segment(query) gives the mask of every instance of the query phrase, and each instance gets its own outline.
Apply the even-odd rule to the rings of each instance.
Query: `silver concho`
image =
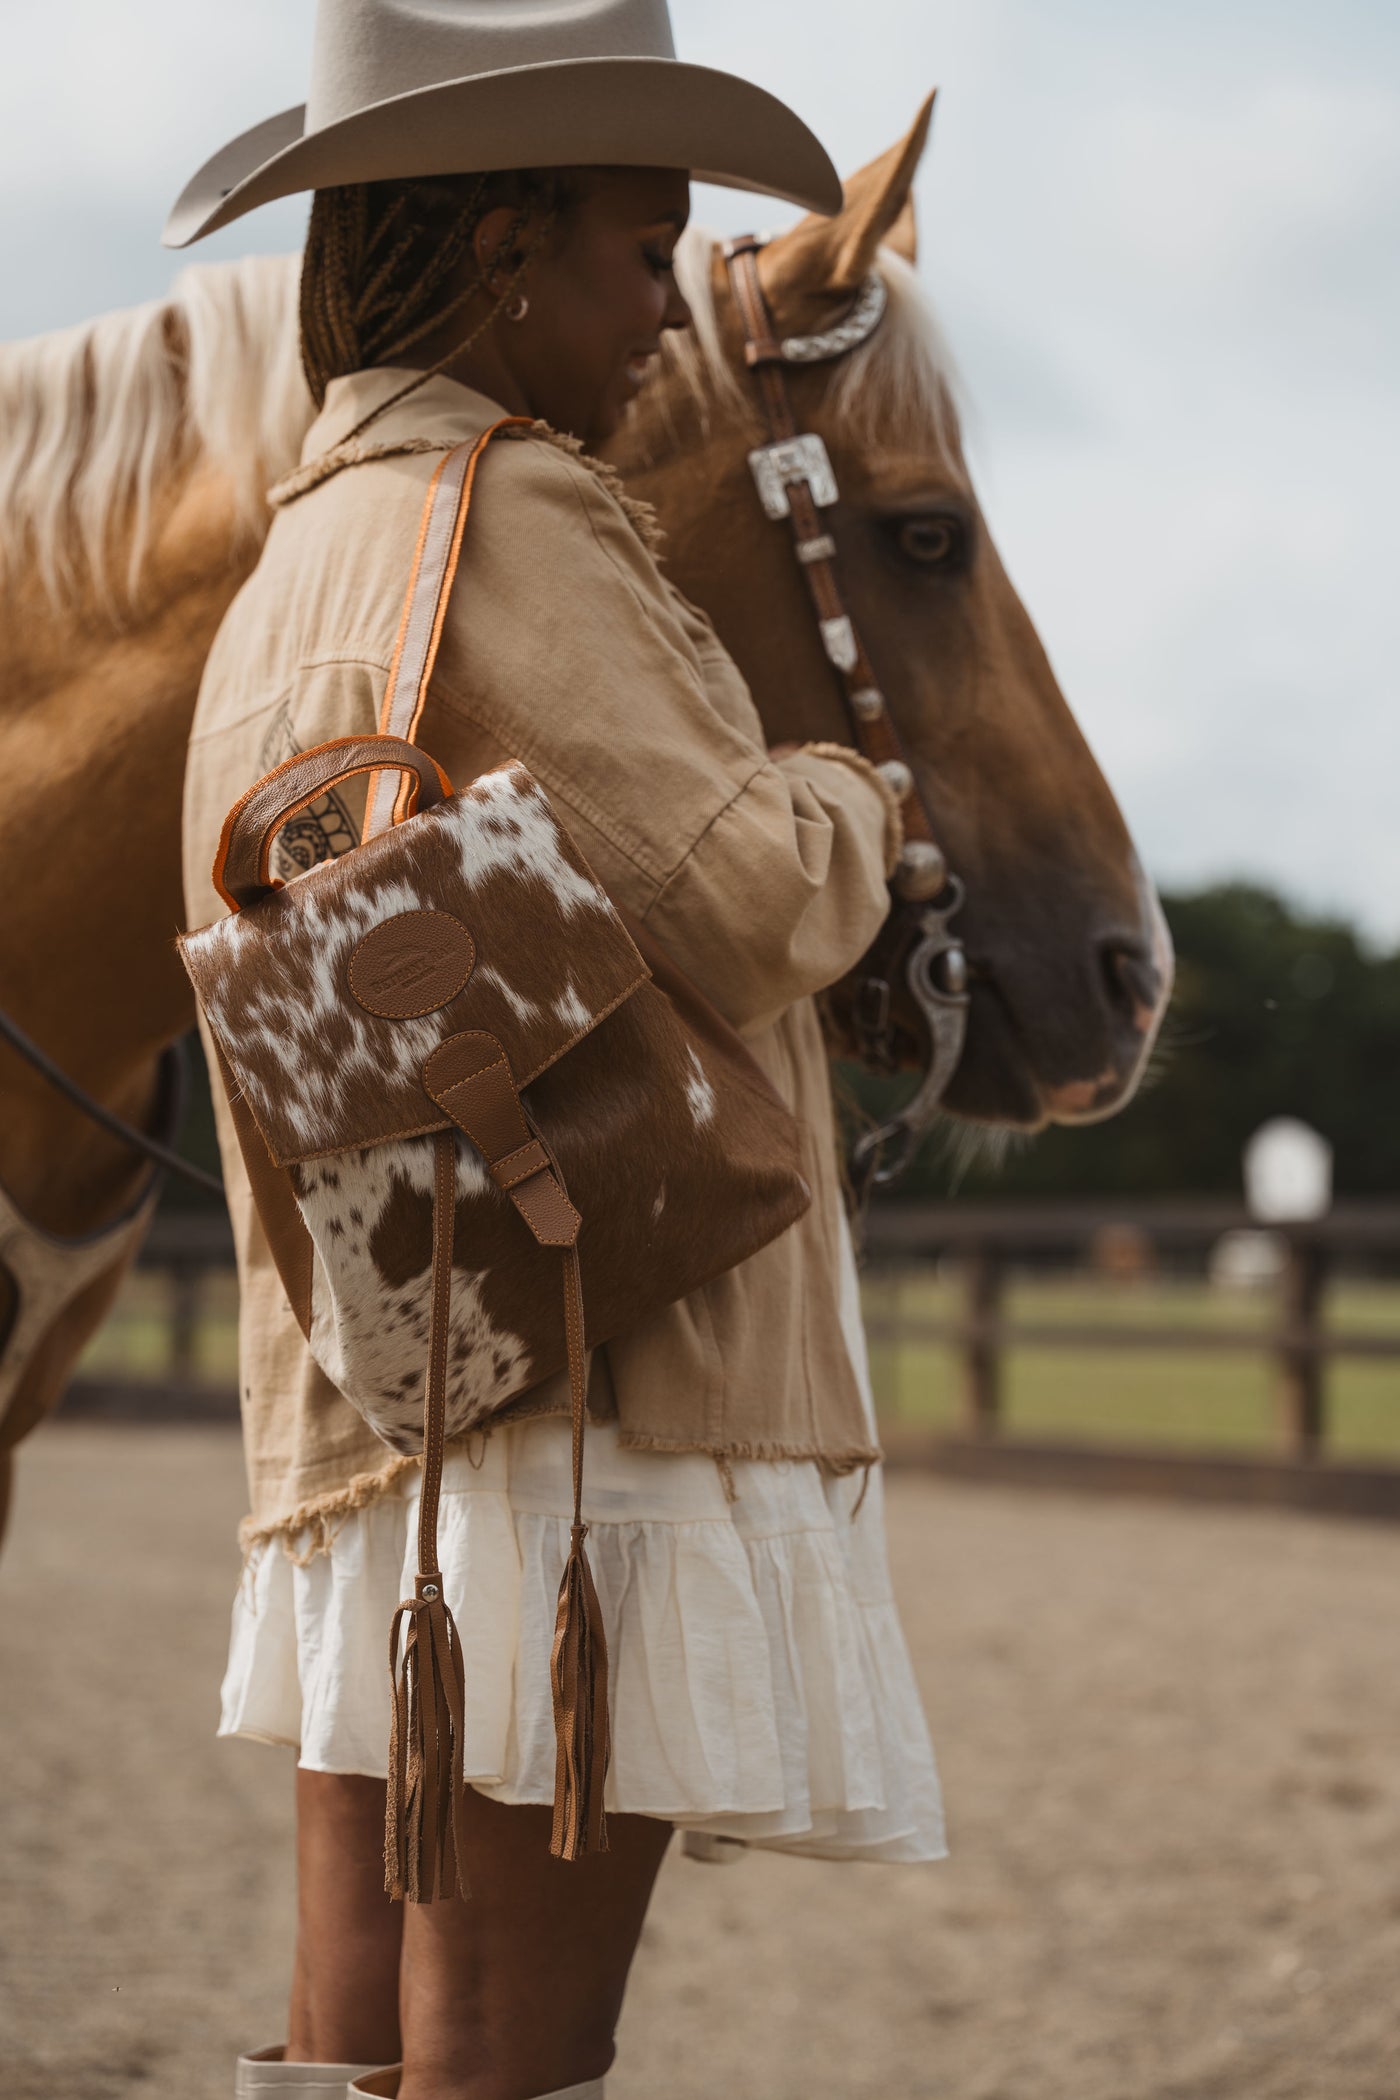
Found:
[[[754,449],[748,454],[750,468],[767,517],[777,520],[790,516],[789,485],[805,482],[818,509],[836,504],[840,493],[832,464],[823,440],[817,433],[807,433]]]
[[[900,896],[911,901],[926,902],[941,894],[947,879],[947,864],[944,854],[935,843],[924,840],[909,840],[903,845],[894,884]],[[948,989],[961,989],[959,985]]]
[[[820,621],[820,628],[824,650],[829,660],[840,670],[847,673],[854,672],[858,663],[858,649],[853,623],[849,617],[844,615]]]

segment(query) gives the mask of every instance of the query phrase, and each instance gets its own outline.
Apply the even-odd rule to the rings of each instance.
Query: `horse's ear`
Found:
[[[917,231],[914,193],[911,187],[904,204],[895,220],[883,237],[883,245],[891,249],[913,268],[917,263]]]
[[[917,247],[913,183],[928,142],[936,94],[929,94],[906,137],[848,180],[845,186],[845,201],[841,213],[830,223],[834,242],[830,283],[833,289],[857,289],[871,271],[879,245],[888,244],[912,264],[915,260]]]
[[[873,268],[878,247],[888,245],[912,265],[917,251],[913,182],[928,141],[936,95],[929,94],[907,136],[848,180],[842,210],[832,218],[809,217],[773,242],[768,250],[764,278],[772,277],[775,290],[785,283],[804,290],[853,291],[859,288]]]

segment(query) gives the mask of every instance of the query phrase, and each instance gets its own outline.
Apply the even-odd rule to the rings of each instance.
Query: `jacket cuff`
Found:
[[[830,741],[815,741],[803,744],[792,754],[794,758],[813,757],[836,762],[855,772],[875,789],[884,808],[885,824],[884,840],[886,879],[892,878],[898,865],[904,841],[904,828],[901,802],[877,768],[854,747]]]

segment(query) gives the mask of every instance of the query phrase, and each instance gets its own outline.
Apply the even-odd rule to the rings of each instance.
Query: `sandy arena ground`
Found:
[[[840,1867],[756,1857],[719,1869],[670,1859],[640,1956],[608,2100],[829,2100],[865,2094],[907,2100],[1380,2100],[1400,2097],[1400,1532],[1343,1522],[955,1486],[902,1477],[890,1486],[890,1530],[897,1588],[945,1770],[955,1858],[934,1869]],[[23,1451],[13,1532],[0,1572],[0,1961],[0,2092],[6,2100],[228,2100],[235,2050],[279,2037],[290,1929],[290,1754],[212,1739],[214,1701],[236,1564],[229,1542],[242,1503],[238,1444],[230,1432],[54,1425]]]

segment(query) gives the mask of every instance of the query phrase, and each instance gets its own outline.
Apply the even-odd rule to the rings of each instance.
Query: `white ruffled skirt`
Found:
[[[588,1429],[585,1490],[590,1560],[608,1634],[613,1747],[608,1809],[657,1816],[716,1837],[823,1858],[921,1862],[945,1856],[941,1802],[932,1748],[888,1580],[879,1472],[834,1479],[813,1462],[735,1462],[732,1500],[710,1458],[625,1450],[607,1424]],[[507,1803],[551,1803],[556,1757],[548,1664],[571,1508],[569,1424],[553,1417],[504,1427],[477,1449],[448,1449],[438,1532],[445,1593],[461,1636],[466,1674],[466,1775],[478,1789]],[[329,1551],[298,1565],[276,1541],[255,1551],[235,1600],[220,1733],[292,1745],[307,1769],[385,1777],[390,1717],[388,1631],[395,1606],[414,1589],[418,1490],[414,1485],[347,1517]],[[845,1250],[842,1320],[868,1409],[870,1397],[853,1261]]]

